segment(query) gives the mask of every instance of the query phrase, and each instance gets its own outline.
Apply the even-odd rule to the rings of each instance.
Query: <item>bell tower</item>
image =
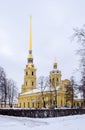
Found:
[[[30,91],[36,88],[36,69],[34,64],[33,63],[32,47],[32,16],[30,16],[30,34],[29,47],[29,51],[28,55],[26,68],[24,70],[24,84],[22,86],[22,93]]]
[[[54,61],[53,65],[53,69],[54,70],[50,71],[50,86],[53,87],[58,87],[56,86],[60,85],[61,81],[61,71],[57,69],[57,63],[58,62]]]

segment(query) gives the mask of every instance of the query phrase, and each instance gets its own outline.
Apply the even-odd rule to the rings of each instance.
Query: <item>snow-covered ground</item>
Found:
[[[48,118],[42,118],[44,119],[34,118],[20,117],[6,116],[0,115],[0,130],[85,130],[85,115],[81,115],[71,116],[64,117]]]

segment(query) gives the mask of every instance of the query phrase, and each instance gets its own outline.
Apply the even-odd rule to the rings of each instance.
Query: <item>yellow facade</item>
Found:
[[[41,88],[37,88],[36,85],[36,69],[31,67],[32,68],[27,67],[27,64],[26,66],[27,68],[25,69],[24,74],[25,72],[24,81],[24,85],[22,86],[22,90],[20,94],[19,93],[18,102],[18,106],[22,108],[41,108],[45,107],[48,108],[57,107],[61,107],[66,105],[66,97],[65,92],[66,94],[65,88],[65,84],[67,84],[71,81],[67,80],[63,80],[62,82],[61,77],[61,71],[57,70],[58,69],[53,69],[50,73],[49,77],[50,81],[50,86],[45,88],[45,89],[42,93]],[[71,107],[72,105],[71,99],[69,103],[68,101],[68,106]],[[32,86],[32,82],[34,82],[34,83]]]
[[[25,108],[41,108],[45,107],[47,108],[58,107],[62,107],[67,105],[67,106],[71,107],[73,105],[72,98],[67,102],[66,101],[66,90],[65,86],[71,83],[70,82],[70,81],[66,79],[67,80],[62,80],[61,78],[62,74],[61,76],[61,71],[57,69],[57,64],[56,60],[53,64],[53,69],[54,70],[50,71],[49,77],[50,81],[50,85],[44,89],[44,91],[41,90],[41,88],[37,88],[36,83],[36,69],[34,64],[33,63],[32,46],[32,16],[30,19],[30,37],[29,50],[28,61],[24,71],[24,82],[21,88],[21,92],[18,97],[18,107]]]

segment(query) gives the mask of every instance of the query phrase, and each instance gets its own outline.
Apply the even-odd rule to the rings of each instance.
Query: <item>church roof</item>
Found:
[[[60,89],[60,86],[55,86],[57,87],[52,87],[40,88],[40,87],[27,92],[19,94],[22,95],[27,95],[39,93],[44,92],[48,92],[58,90]]]

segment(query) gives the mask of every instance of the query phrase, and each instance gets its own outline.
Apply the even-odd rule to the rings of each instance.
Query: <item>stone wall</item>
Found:
[[[55,117],[65,116],[74,115],[85,114],[85,109],[0,109],[0,114],[3,115],[15,116],[22,117],[27,117],[36,118],[40,118]]]

